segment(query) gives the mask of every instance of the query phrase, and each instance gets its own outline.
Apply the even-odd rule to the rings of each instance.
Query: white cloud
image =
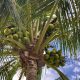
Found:
[[[69,68],[73,67],[73,64],[67,64],[62,68]]]
[[[80,62],[78,62],[77,63],[80,67]]]
[[[75,80],[76,78],[77,77],[73,75],[72,74],[71,79]]]
[[[79,68],[77,67],[75,67],[73,71],[73,72],[77,73],[75,72],[80,72]]]

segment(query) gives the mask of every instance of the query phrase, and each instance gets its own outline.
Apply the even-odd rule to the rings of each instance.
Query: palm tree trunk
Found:
[[[32,56],[28,55],[28,52],[26,50],[25,52],[21,51],[20,54],[20,61],[22,65],[22,69],[23,68],[26,70],[23,72],[26,72],[26,80],[37,80],[38,76],[37,75],[38,69],[42,67],[43,65],[44,67],[44,64],[43,55],[38,55],[37,57],[35,53],[34,55],[36,56],[30,55]]]
[[[26,71],[26,80],[37,80],[37,65],[36,61],[32,60],[29,60]]]

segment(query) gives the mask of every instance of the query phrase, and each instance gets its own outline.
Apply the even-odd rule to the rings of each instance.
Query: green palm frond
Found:
[[[75,7],[79,5],[77,3],[76,5],[76,0],[73,1],[73,0],[68,1],[64,0],[66,1],[61,0],[59,4],[57,14],[56,14],[58,17],[58,19],[61,31],[62,35],[66,30],[68,32],[71,28],[73,30],[71,34],[67,34],[70,35],[71,35],[71,37],[67,36],[65,37],[67,38],[62,39],[62,46],[63,44],[65,51],[67,47],[68,48],[69,48],[71,52],[74,52],[74,54],[76,50],[79,45],[79,43],[80,43],[78,34],[80,33],[78,33],[79,27],[79,22],[80,24],[78,17],[79,19],[78,14],[79,16],[79,10],[78,12],[79,8],[80,7]]]
[[[0,27],[4,26],[4,24],[5,24],[8,17],[10,13],[9,12],[6,6],[6,1],[2,0],[1,0],[0,5]]]
[[[52,68],[55,70],[56,70],[62,79],[63,80],[69,80],[67,76],[63,74],[60,70],[55,67]]]
[[[44,27],[42,31],[38,41],[36,45],[36,51],[37,53],[39,49],[44,37],[47,30],[49,26],[50,21],[56,9],[58,2],[59,1],[56,1],[51,11],[51,13],[50,17]]]
[[[62,73],[57,67],[50,64],[46,62],[47,66],[52,68],[53,69],[59,74],[62,79],[63,80],[69,80],[67,76]]]
[[[37,73],[37,80],[41,80],[41,77],[42,69],[39,69]]]
[[[18,62],[17,62],[15,57],[6,56],[4,57],[3,55],[1,58],[0,56],[1,61],[0,59],[0,76],[2,80],[6,80],[4,79],[8,80],[12,80],[13,77],[17,70],[20,66]]]
[[[9,41],[7,43],[8,46],[12,46],[9,44],[8,43],[13,43],[11,44],[15,45],[15,48],[17,46],[22,49],[27,49],[24,47],[26,46],[22,44],[22,43],[11,38],[0,38],[0,41],[1,45],[5,46],[6,45],[6,41]],[[3,43],[4,40],[4,45]],[[4,37],[4,36],[3,35],[3,37]]]
[[[55,79],[56,80],[62,80],[60,76],[59,78]]]
[[[19,47],[20,48],[25,50],[26,49],[24,45],[17,41],[13,39],[6,38],[3,40],[9,41],[13,44]]]

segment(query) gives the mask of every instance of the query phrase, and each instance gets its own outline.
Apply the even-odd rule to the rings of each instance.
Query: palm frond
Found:
[[[79,25],[80,23],[78,18],[80,18],[78,16],[79,12],[79,8],[78,6],[77,8],[78,4],[76,4],[76,0],[73,1],[73,0],[64,1],[62,0],[59,2],[58,9],[58,10],[56,14],[58,18],[60,28],[62,35],[66,30],[68,32],[71,28],[73,31],[69,34],[67,34],[71,36],[72,37],[66,36],[67,37],[61,40],[62,42],[61,46],[62,44],[64,48],[62,49],[66,50],[68,47],[70,49],[70,53],[71,52],[75,53],[73,54],[76,55],[76,52],[75,52],[77,49],[80,43],[79,39],[79,35],[78,31],[79,29]]]
[[[18,66],[18,64],[16,63],[16,59],[12,57],[6,56],[5,58],[4,56],[0,57],[1,60],[0,61],[1,65],[0,65],[0,78],[1,78],[1,80],[5,80],[6,79],[6,80],[12,80],[13,75],[16,73],[16,71],[18,69],[19,66]],[[2,59],[1,58],[2,58]],[[10,75],[10,76],[9,76]]]
[[[63,80],[69,80],[67,76],[62,73],[58,68],[46,62],[46,65],[49,67],[53,68],[55,71],[56,69],[56,71],[60,76],[62,79]]]
[[[1,0],[1,3],[0,3],[0,24],[1,26],[0,27],[3,26],[4,23],[5,23],[5,20],[6,20],[7,16],[9,16],[9,12],[6,6],[6,2],[4,2],[4,0]],[[1,25],[2,24],[2,25]]]
[[[42,31],[38,41],[36,47],[35,46],[36,50],[36,54],[37,53],[39,49],[41,44],[46,32],[48,27],[49,27],[49,24],[53,14],[54,14],[55,11],[58,3],[58,1],[56,1],[55,4],[52,9],[51,12],[50,18],[48,20]]]
[[[70,80],[67,78],[68,77],[64,75],[60,70],[55,67],[52,68],[55,70],[56,70],[62,79],[63,80]]]
[[[24,45],[21,43],[13,39],[5,38],[4,40],[10,41],[11,43],[19,47],[20,48],[25,50],[26,49]]]

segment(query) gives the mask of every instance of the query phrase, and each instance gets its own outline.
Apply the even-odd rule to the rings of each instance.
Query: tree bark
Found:
[[[32,60],[29,60],[26,71],[26,80],[37,80],[37,65],[36,61]]]
[[[20,61],[22,65],[22,67],[25,71],[24,72],[26,73],[25,77],[26,75],[26,80],[37,80],[38,77],[37,76],[38,69],[40,69],[43,65],[44,67],[44,63],[43,54],[39,53],[42,55],[38,55],[37,57],[37,55],[32,53],[30,56],[30,53],[27,51],[20,51]]]

